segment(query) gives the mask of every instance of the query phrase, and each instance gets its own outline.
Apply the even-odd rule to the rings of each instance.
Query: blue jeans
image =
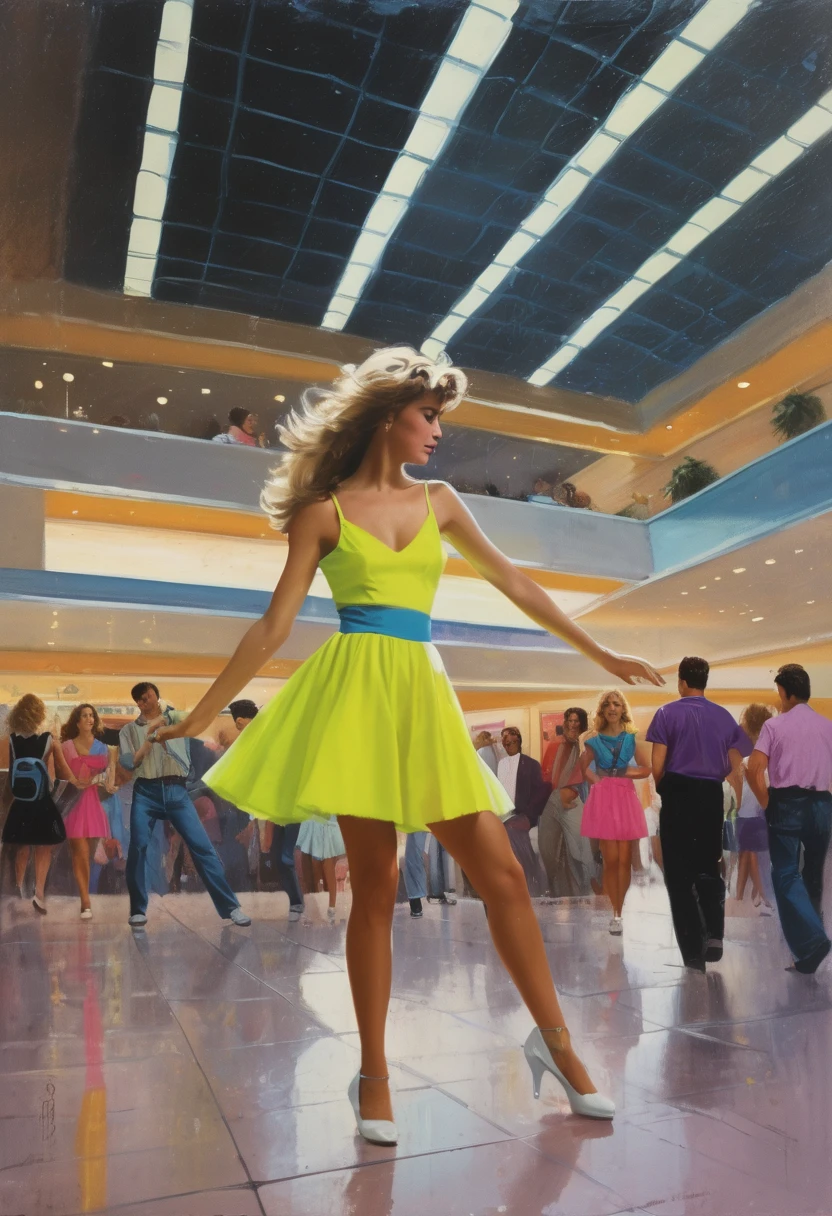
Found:
[[[408,899],[426,898],[427,894],[425,865],[423,857],[427,832],[421,831],[412,833],[407,836],[404,859],[404,882]]]
[[[832,796],[829,792],[808,790],[795,786],[771,790],[766,815],[768,827],[773,885],[782,929],[790,950],[798,962],[805,959],[828,941],[821,916],[823,868],[832,832]],[[803,871],[799,868],[801,844],[804,852]]]
[[[137,778],[134,784],[130,823],[130,841],[125,876],[130,898],[130,915],[145,914],[147,907],[146,856],[158,820],[169,820],[189,849],[198,873],[220,916],[227,919],[239,903],[226,879],[222,864],[201,823],[184,785],[167,784],[161,780]]]

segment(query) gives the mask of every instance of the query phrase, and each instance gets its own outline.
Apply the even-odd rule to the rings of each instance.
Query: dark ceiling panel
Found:
[[[467,6],[466,0],[195,0],[189,60],[154,292],[157,297],[319,326],[374,200],[412,129],[420,105]],[[826,0],[761,0],[605,167],[561,223],[535,247],[449,345],[451,356],[470,367],[526,377],[684,222],[832,85],[832,32]],[[435,166],[426,174],[347,325],[348,332],[378,341],[420,343],[484,269],[625,91],[699,8],[704,0],[609,0],[593,3],[522,0],[508,37]],[[680,371],[823,266],[830,257],[829,138],[746,206],[560,374],[561,386],[634,399]],[[117,288],[121,282],[162,0],[103,1],[85,85],[68,244],[68,275],[78,281]]]

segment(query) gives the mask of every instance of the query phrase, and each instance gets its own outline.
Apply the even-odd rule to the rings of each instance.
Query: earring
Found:
[[[392,424],[389,420],[385,423],[385,431],[388,432],[390,431]]]

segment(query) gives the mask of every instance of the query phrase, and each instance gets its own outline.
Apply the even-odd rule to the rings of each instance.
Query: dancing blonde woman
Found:
[[[304,663],[204,779],[220,795],[256,816],[282,823],[338,817],[347,852],[353,897],[346,939],[347,964],[360,1034],[361,1063],[349,1092],[360,1134],[373,1142],[396,1143],[385,1050],[385,1028],[391,985],[391,930],[398,878],[396,831],[430,830],[464,870],[487,905],[492,940],[536,1023],[524,1048],[537,1094],[545,1070],[560,1081],[575,1113],[611,1119],[615,1105],[597,1092],[570,1041],[523,874],[499,818],[512,808],[498,780],[471,747],[464,717],[431,637],[431,609],[445,562],[442,537],[539,626],[556,634],[623,681],[663,682],[648,663],[606,650],[561,612],[544,591],[490,543],[454,490],[444,483],[414,480],[402,466],[426,466],[442,437],[441,421],[462,399],[468,386],[463,372],[402,347],[380,350],[358,367],[347,367],[331,387],[310,391],[280,433],[288,451],[262,494],[262,505],[276,528],[288,532],[289,556],[268,610],[245,634],[226,668],[183,723],[158,730],[159,739],[200,734],[285,642],[319,567],[329,583],[341,621],[340,630]],[[356,721],[373,740],[373,748],[356,751],[353,742]]]

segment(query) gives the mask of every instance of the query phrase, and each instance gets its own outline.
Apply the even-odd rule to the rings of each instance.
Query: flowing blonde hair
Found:
[[[376,430],[391,413],[395,414],[426,393],[433,393],[443,413],[458,406],[468,388],[465,373],[451,365],[449,360],[434,360],[404,345],[378,350],[359,366],[346,365],[331,387],[309,389],[304,393],[300,410],[293,410],[278,432],[287,451],[262,491],[260,502],[274,529],[284,530],[301,507],[324,499],[357,470]]]
[[[625,732],[631,734],[636,734],[637,730],[633,721],[631,708],[624,694],[617,688],[611,688],[602,692],[597,703],[594,716],[593,727],[597,733],[603,733],[606,722],[604,711],[609,700],[614,697],[621,701],[623,708],[621,724]]]

